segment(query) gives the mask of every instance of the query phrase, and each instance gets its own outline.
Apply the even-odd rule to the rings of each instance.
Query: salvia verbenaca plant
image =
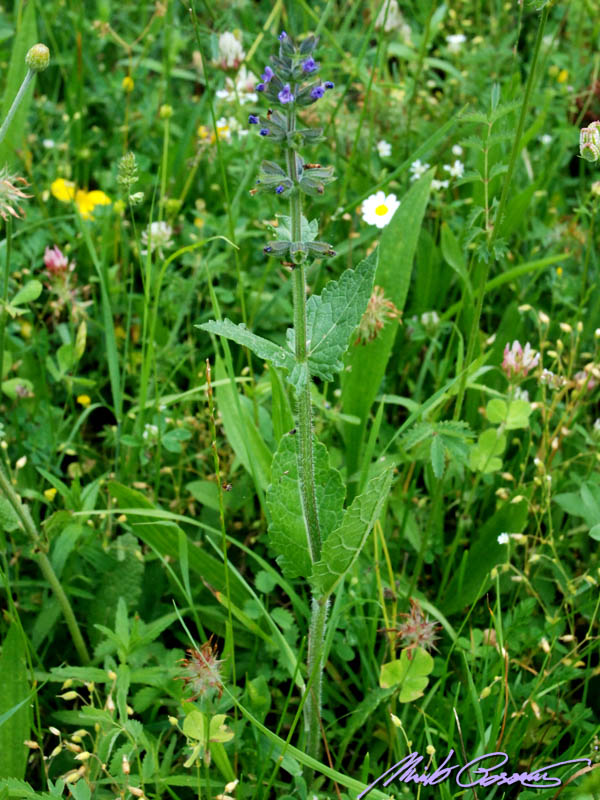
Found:
[[[270,144],[284,156],[282,164],[270,160],[262,162],[255,189],[250,193],[267,192],[289,202],[289,216],[281,215],[274,239],[264,246],[264,253],[281,259],[290,270],[293,294],[293,326],[287,330],[287,346],[279,346],[226,319],[202,324],[200,328],[232,339],[285,373],[295,400],[295,427],[281,438],[271,466],[271,481],[266,498],[269,515],[269,542],[285,577],[305,579],[310,586],[312,598],[308,645],[307,682],[304,691],[304,751],[316,758],[320,753],[322,677],[326,656],[325,649],[329,600],[356,560],[379,514],[391,484],[391,470],[375,464],[364,492],[344,509],[345,488],[340,472],[330,467],[327,448],[315,438],[312,428],[311,382],[315,378],[330,382],[344,367],[342,359],[370,298],[377,261],[377,250],[352,270],[346,270],[338,280],[329,282],[320,295],[311,295],[307,302],[306,267],[310,258],[336,255],[331,246],[318,239],[318,221],[309,222],[302,214],[303,196],[322,196],[328,183],[334,180],[331,168],[306,161],[300,153],[322,139],[322,129],[304,127],[298,119],[298,110],[318,102],[334,86],[331,81],[318,79],[320,66],[314,55],[318,41],[312,34],[297,45],[285,31],[279,35],[279,52],[265,69],[257,89],[271,105],[266,114],[251,114],[249,121]]]

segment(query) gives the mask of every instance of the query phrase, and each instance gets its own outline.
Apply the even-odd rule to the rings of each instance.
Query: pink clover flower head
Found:
[[[66,272],[69,268],[69,260],[55,244],[53,248],[46,247],[44,255],[44,264],[47,271],[50,276],[60,275]]]
[[[411,608],[410,613],[399,615],[406,617],[406,621],[397,627],[397,635],[407,650],[407,656],[411,661],[412,657],[412,650],[418,647],[428,650],[438,650],[434,643],[439,639],[435,632],[442,629],[435,622],[431,622],[425,617],[418,601],[411,597],[410,600]]]
[[[540,354],[533,350],[529,342],[527,342],[524,349],[518,340],[515,340],[511,347],[508,341],[505,347],[502,367],[506,374],[508,379],[519,376],[526,377],[529,371],[533,369],[539,364]]]

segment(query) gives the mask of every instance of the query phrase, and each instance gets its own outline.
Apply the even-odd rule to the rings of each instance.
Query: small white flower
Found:
[[[397,0],[390,0],[387,2],[383,3],[375,22],[376,29],[380,29],[383,27],[386,33],[396,30],[400,31],[401,36],[406,44],[410,44],[412,32],[410,26],[406,23],[402,14],[400,11]]]
[[[410,167],[411,177],[411,182],[417,180],[429,169],[430,165],[427,163],[421,163],[420,158],[412,163]]]
[[[247,70],[245,66],[242,65],[237,74],[234,81],[230,76],[226,77],[224,88],[217,90],[216,95],[218,99],[225,100],[232,102],[238,100],[241,105],[250,103],[255,104],[258,100],[258,94],[253,90],[258,81],[255,75]]]
[[[540,143],[541,141],[542,145],[547,146],[551,144],[553,140],[553,138],[550,134],[546,133],[547,134],[543,134],[540,138]]]
[[[153,441],[157,439],[158,433],[158,427],[153,424],[148,423],[144,426],[144,430],[142,434],[143,441],[149,441],[147,440]]]
[[[438,190],[448,188],[449,184],[449,180],[441,180],[433,179],[431,183],[431,186],[433,190]]]
[[[232,69],[238,67],[245,57],[245,53],[239,39],[231,32],[224,32],[219,37],[218,46],[219,52],[218,61],[222,68]]]
[[[452,153],[457,156],[461,156],[463,153],[463,149],[459,144],[455,144],[452,148]]]
[[[464,172],[464,164],[458,159],[451,165],[444,165],[443,167],[444,171],[448,172],[451,177],[455,177],[459,178],[463,176]]]
[[[500,544],[508,544],[510,539],[508,533],[504,532],[497,537],[497,542]]]
[[[50,139],[43,139],[42,144],[45,149],[52,149],[56,146],[54,140]]]
[[[368,197],[362,204],[362,218],[367,224],[375,226],[380,229],[386,226],[390,221],[400,204],[395,195],[391,194],[386,196],[383,191],[380,191]]]
[[[170,247],[174,244],[171,238],[172,233],[172,229],[170,225],[163,221],[153,221],[141,235],[142,243],[147,249],[141,251],[141,255],[147,255],[149,249],[151,253],[156,250],[162,258],[162,249]]]
[[[462,46],[466,40],[466,36],[460,33],[446,36],[446,41],[448,46],[448,50],[452,53],[458,53],[462,48]]]
[[[514,391],[514,395],[515,399],[522,400],[529,402],[529,394],[527,390],[524,390],[519,387],[516,387]]]
[[[439,316],[435,310],[431,311],[425,312],[421,315],[420,320],[421,324],[426,328],[435,328],[439,323]]]
[[[377,143],[376,147],[380,157],[385,158],[390,157],[392,152],[391,144],[385,140],[381,140]]]
[[[238,124],[236,120],[232,121],[231,117],[229,120],[223,117],[217,120],[216,125],[217,130],[217,134],[220,140],[231,141],[231,132],[233,127]]]

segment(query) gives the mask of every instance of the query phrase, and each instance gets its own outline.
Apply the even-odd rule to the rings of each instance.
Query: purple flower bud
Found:
[[[284,88],[278,93],[279,101],[283,104],[289,103],[294,101],[294,96],[291,92],[289,84],[285,84]]]
[[[270,66],[266,66],[264,72],[261,76],[261,78],[265,83],[269,83],[274,76],[274,73]]]
[[[335,85],[332,81],[325,81],[324,84],[324,86],[326,90],[333,89]]]
[[[323,97],[325,90],[322,86],[316,86],[311,90],[310,95],[314,100],[317,100]]]
[[[257,124],[259,123],[259,119],[258,115],[250,114],[248,118],[248,123],[251,124]]]
[[[303,72],[309,74],[318,70],[319,66],[312,56],[309,56],[302,64]]]
[[[256,91],[259,92],[263,92],[265,89],[265,84],[263,83],[259,83],[255,88]]]
[[[263,248],[263,252],[266,253],[271,253],[273,249],[271,246],[266,246]]]
[[[287,33],[284,31],[283,31],[279,34],[278,39],[281,41],[285,40],[287,37]]]
[[[280,194],[284,192],[284,190],[285,190],[283,185],[278,185],[275,191],[278,194]]]
[[[267,128],[262,128],[259,132],[260,135],[263,136],[267,136],[269,133],[269,129]]]

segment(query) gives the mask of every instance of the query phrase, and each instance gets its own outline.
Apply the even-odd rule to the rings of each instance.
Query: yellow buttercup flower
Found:
[[[48,501],[52,502],[54,499],[57,493],[57,489],[55,488],[50,488],[44,491],[44,495]]]
[[[103,192],[99,190],[95,190],[88,192],[82,189],[77,189],[75,184],[62,178],[58,178],[51,185],[51,192],[54,197],[62,202],[68,203],[74,201],[83,219],[87,220],[92,218],[92,213],[95,206],[111,204],[111,199]]]
[[[75,184],[62,178],[57,178],[51,185],[51,194],[57,199],[62,202],[71,202],[75,197],[75,190],[76,192]]]
[[[125,92],[129,93],[133,91],[134,85],[134,80],[128,75],[123,78],[122,83],[122,87]]]
[[[91,403],[91,399],[88,395],[84,394],[77,396],[77,402],[85,408],[87,408]]]

